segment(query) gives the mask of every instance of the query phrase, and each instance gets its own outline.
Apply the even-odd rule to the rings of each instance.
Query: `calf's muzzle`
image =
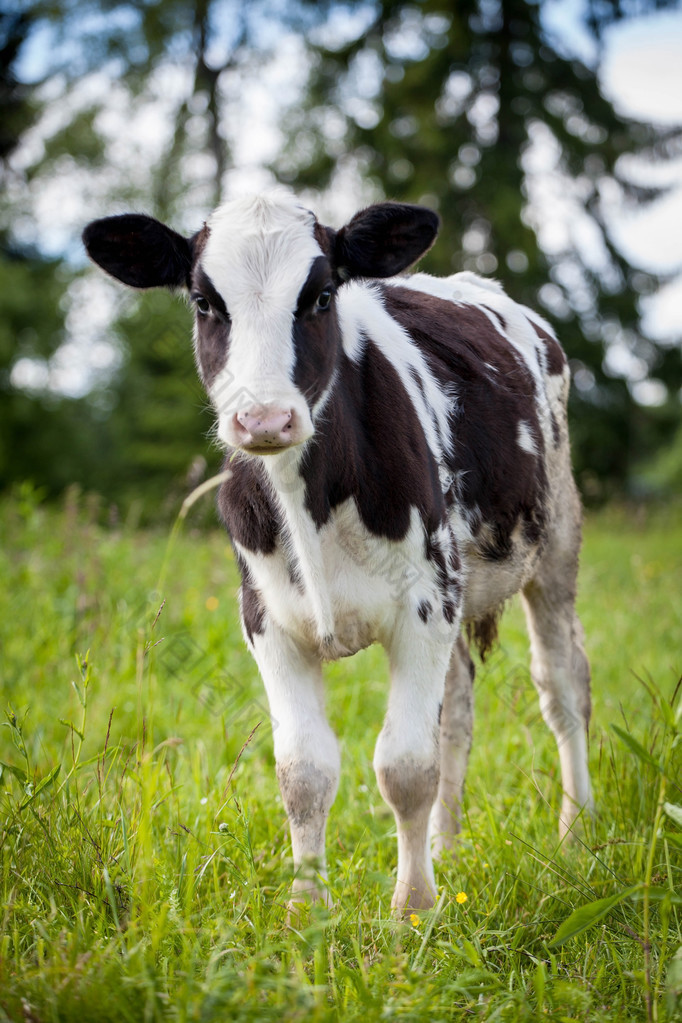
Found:
[[[244,450],[260,453],[274,452],[299,443],[306,438],[299,417],[294,409],[265,405],[257,405],[239,411],[233,416],[232,431],[237,446]]]

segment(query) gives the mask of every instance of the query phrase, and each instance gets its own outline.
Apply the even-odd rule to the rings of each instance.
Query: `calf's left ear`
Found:
[[[93,221],[83,231],[83,242],[91,259],[116,279],[134,288],[171,287],[188,286],[192,262],[191,242],[152,217],[135,214],[126,214]]]
[[[335,258],[337,272],[342,281],[358,277],[373,278],[389,277],[399,273],[411,266],[430,248],[435,240],[440,224],[438,214],[425,207],[392,202],[386,202],[374,205],[356,214],[346,226],[339,231],[336,237]]]

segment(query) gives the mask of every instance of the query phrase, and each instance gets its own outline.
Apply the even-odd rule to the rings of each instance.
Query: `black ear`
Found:
[[[136,214],[126,214],[93,221],[83,231],[83,241],[90,257],[109,274],[126,284],[136,288],[169,287],[188,286],[192,262],[191,246],[188,240],[153,218]]]
[[[413,264],[433,245],[440,225],[438,214],[424,207],[390,202],[385,202],[370,207],[356,214],[347,225],[338,232],[335,253],[337,273],[342,280],[357,277],[389,277],[399,273]]]

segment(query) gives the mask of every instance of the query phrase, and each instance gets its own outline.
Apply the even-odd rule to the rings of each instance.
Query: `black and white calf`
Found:
[[[222,205],[197,234],[187,240],[148,216],[126,215],[95,221],[83,233],[89,255],[113,276],[133,287],[186,287],[196,312],[195,346],[199,372],[218,413],[218,435],[227,447],[232,475],[219,491],[219,508],[233,542],[242,575],[241,606],[244,633],[262,674],[273,718],[277,773],[291,828],[297,892],[320,895],[319,876],[325,877],[325,826],[339,778],[339,747],[324,713],[322,664],[378,642],[387,649],[392,677],[386,715],[373,760],[380,792],[395,813],[398,833],[396,909],[430,906],[435,894],[430,843],[436,853],[450,846],[456,830],[472,728],[472,665],[464,635],[487,647],[494,639],[496,617],[506,598],[521,590],[531,638],[532,672],[544,717],[557,739],[564,792],[559,825],[562,835],[591,800],[585,733],[590,713],[589,670],[575,608],[581,509],[571,473],[565,409],[568,386],[567,361],[548,324],[509,299],[497,284],[464,272],[442,280],[423,274],[397,277],[433,244],[439,218],[422,207],[383,202],[359,213],[338,233],[323,226],[289,194],[279,191]]]

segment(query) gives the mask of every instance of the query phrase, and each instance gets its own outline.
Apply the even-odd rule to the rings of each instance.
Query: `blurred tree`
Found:
[[[595,69],[561,53],[542,26],[544,0],[458,0],[457,5],[438,0],[383,0],[345,5],[370,14],[363,32],[344,42],[328,33],[316,37],[307,101],[289,118],[290,144],[275,169],[298,187],[332,185],[349,172],[372,182],[375,194],[425,203],[438,209],[442,219],[441,241],[423,262],[423,268],[443,275],[466,268],[500,277],[514,298],[542,310],[552,320],[569,355],[574,375],[571,403],[574,457],[581,485],[588,495],[601,497],[629,481],[634,465],[667,438],[680,420],[681,348],[657,345],[640,334],[638,298],[657,287],[654,277],[628,265],[610,239],[604,201],[617,196],[638,203],[652,202],[662,190],[639,188],[628,179],[622,157],[635,151],[655,159],[673,153],[681,138],[680,131],[662,132],[620,117],[601,93]],[[589,27],[598,38],[614,19],[669,5],[661,1],[591,0],[587,10]],[[658,380],[661,406],[649,409],[634,400],[632,373]]]
[[[101,425],[93,416],[89,402],[67,398],[49,390],[49,359],[59,347],[64,337],[64,315],[60,305],[65,281],[58,264],[27,252],[12,252],[0,238],[0,488],[28,478],[37,479],[53,496],[74,480],[74,464],[82,475],[92,478],[97,472],[96,452],[97,438]]]
[[[168,294],[136,298],[113,285],[108,294],[113,318],[108,334],[119,364],[110,380],[96,379],[89,394],[76,401],[61,395],[52,370],[61,345],[69,338],[68,320],[89,318],[92,312],[73,271],[45,253],[66,248],[71,266],[85,260],[79,241],[60,227],[60,212],[79,194],[81,222],[126,208],[142,209],[185,230],[194,231],[219,198],[230,159],[230,125],[242,73],[265,59],[276,37],[268,0],[167,0],[134,5],[119,0],[11,0],[0,17],[0,98],[8,115],[0,132],[0,230],[7,252],[0,260],[0,415],[3,442],[0,454],[0,485],[28,477],[54,491],[75,480],[125,504],[137,496],[158,512],[169,492],[177,496],[197,479],[203,456],[216,469],[217,455],[205,439],[212,421],[195,375],[188,311]],[[295,3],[275,15],[291,24],[305,16]],[[102,295],[93,277],[93,301]]]
[[[64,291],[73,275],[56,260],[45,259],[39,252],[13,243],[6,228],[0,231],[0,488],[32,476],[37,465],[40,483],[53,495],[72,482],[75,463],[86,476],[96,472],[95,436],[99,427],[87,402],[71,400],[49,390],[49,362],[65,338],[65,320],[62,302]],[[34,119],[35,109],[30,90],[17,80],[13,69],[17,56],[30,31],[30,19],[24,8],[0,11],[0,105],[4,114],[0,125],[0,181],[7,179],[7,162]]]

